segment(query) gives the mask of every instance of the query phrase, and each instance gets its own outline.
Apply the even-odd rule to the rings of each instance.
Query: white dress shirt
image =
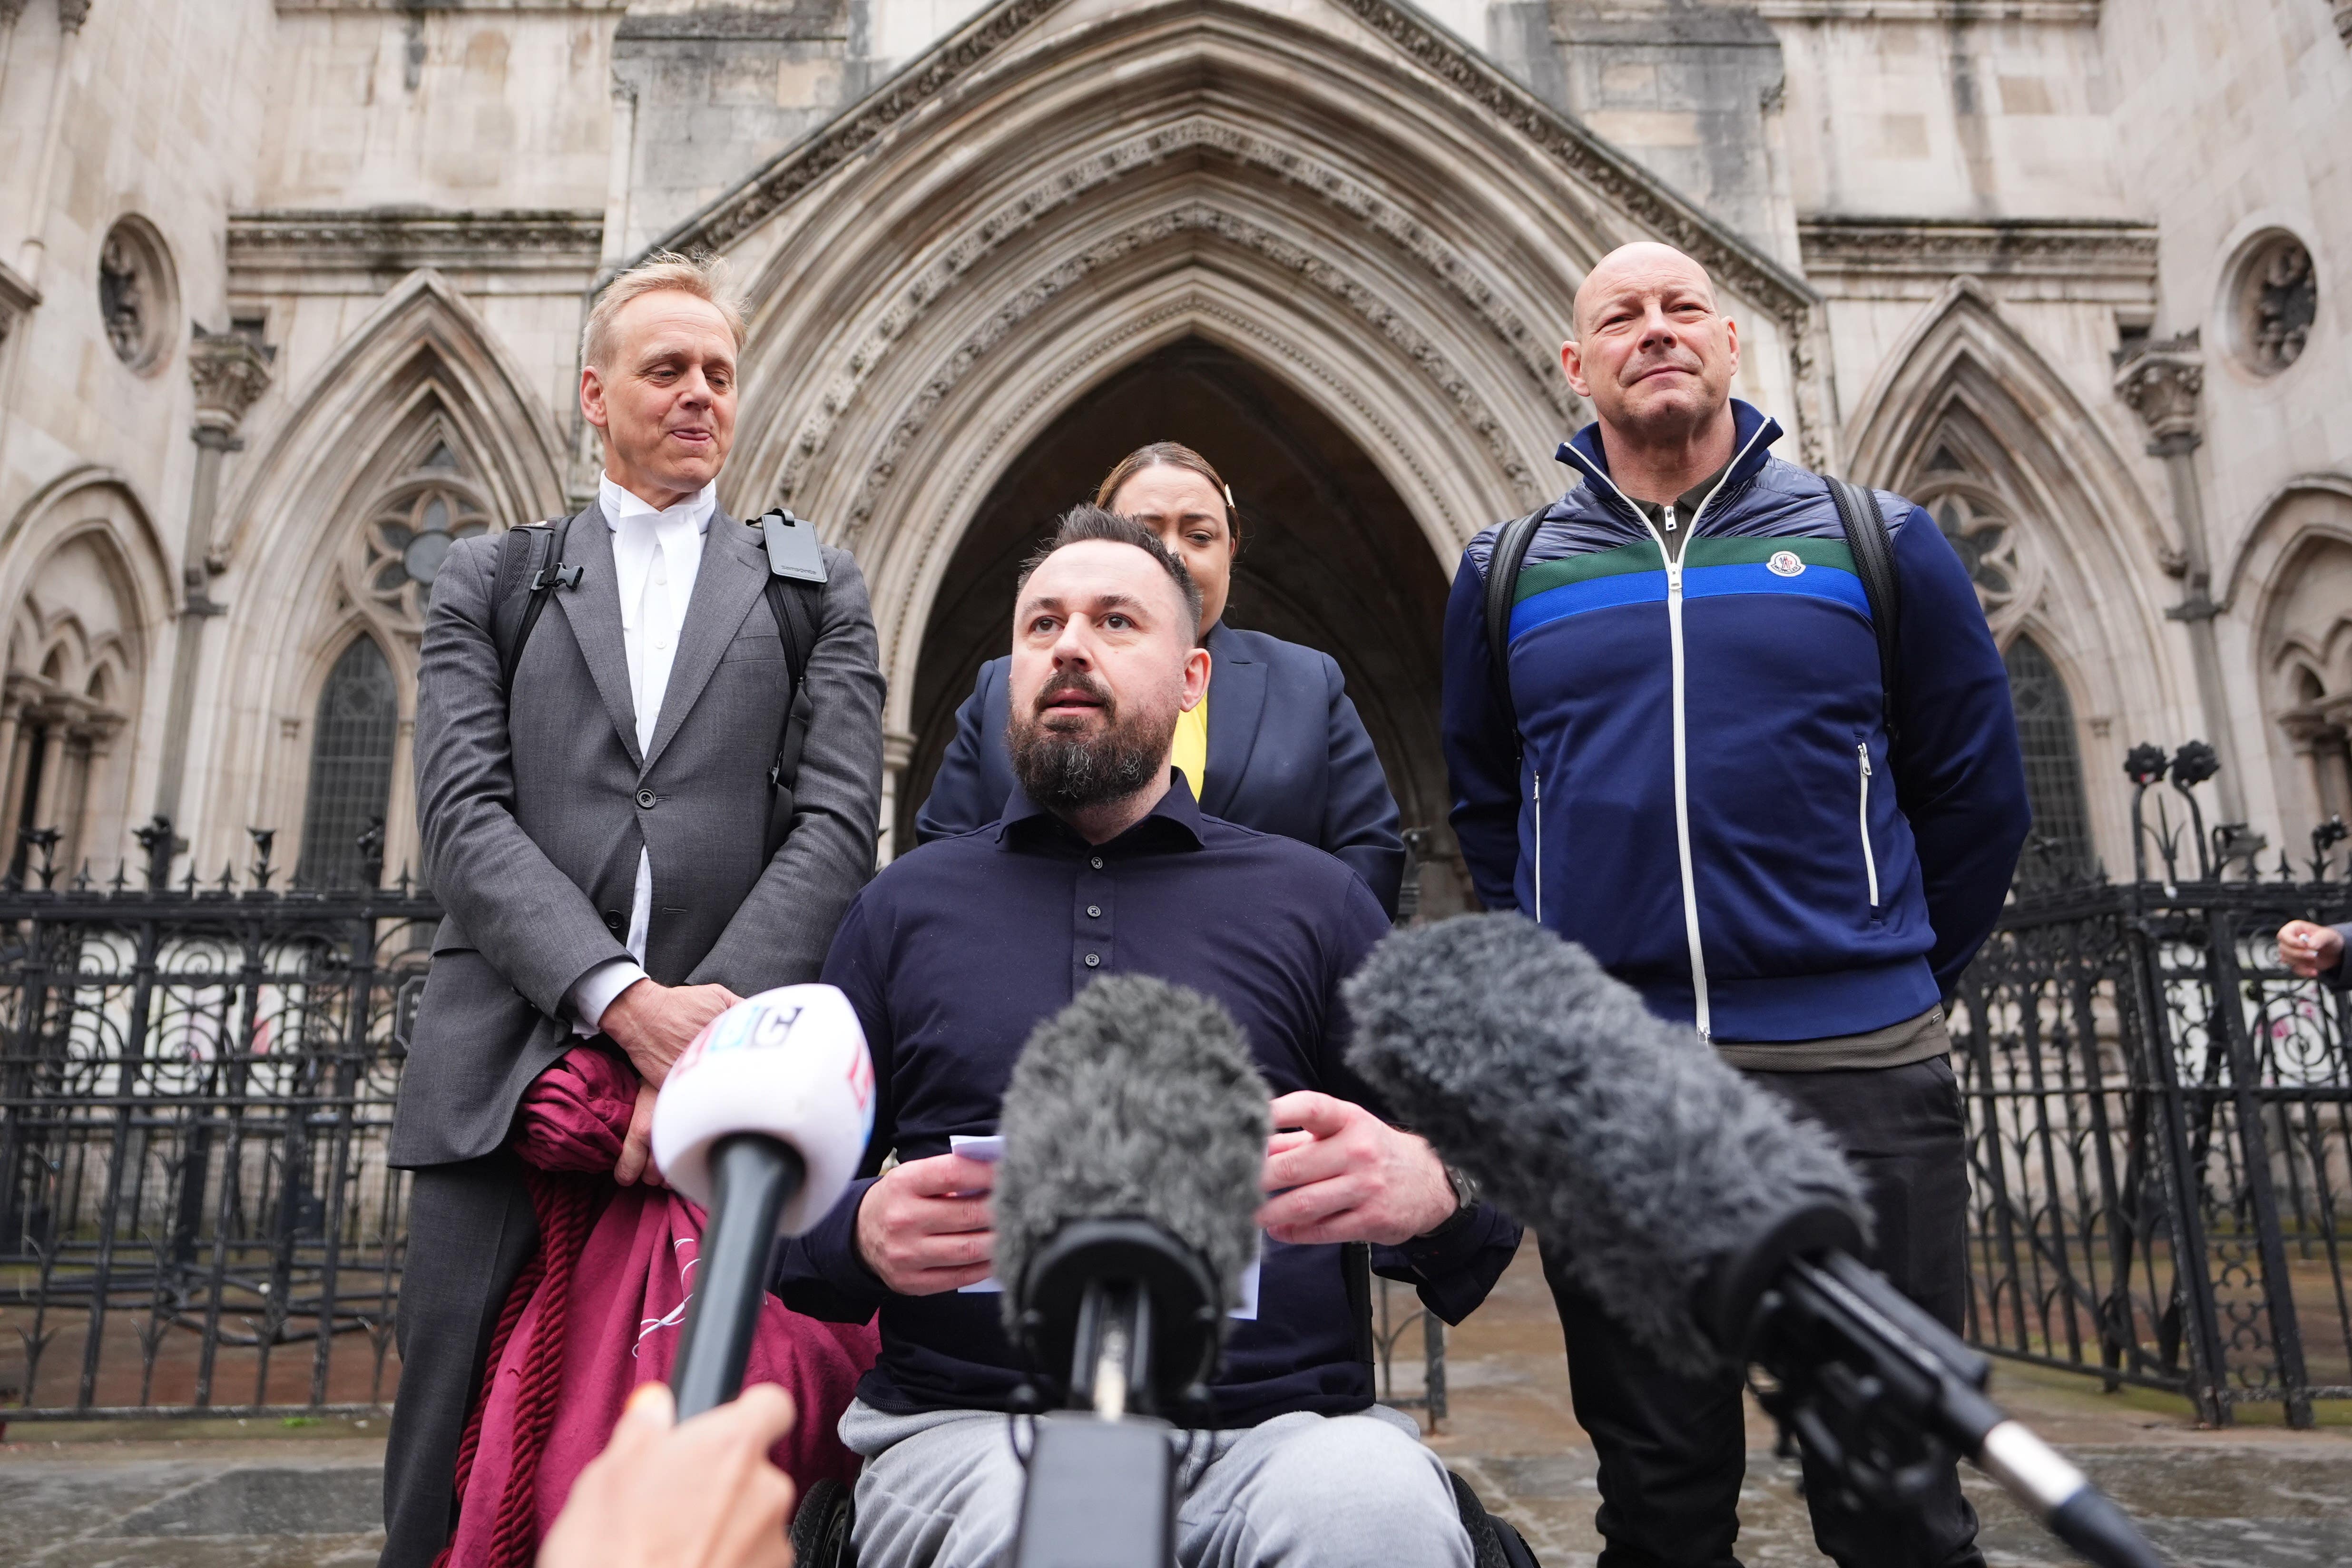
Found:
[[[603,475],[599,487],[600,505],[612,533],[623,626],[640,756],[654,736],[700,563],[704,538],[715,509],[715,482],[677,504],[659,510]],[[596,1035],[604,1011],[627,987],[643,978],[652,902],[650,853],[641,849],[625,941],[631,958],[602,963],[575,984],[569,995],[576,1036]]]

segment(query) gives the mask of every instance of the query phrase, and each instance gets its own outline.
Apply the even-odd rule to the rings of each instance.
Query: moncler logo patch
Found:
[[[1785,577],[1794,577],[1805,571],[1805,563],[1794,552],[1781,550],[1770,556],[1767,563],[1768,569],[1776,574]]]

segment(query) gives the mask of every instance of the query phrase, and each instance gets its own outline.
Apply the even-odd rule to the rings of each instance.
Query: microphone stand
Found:
[[[712,1145],[709,1159],[713,1196],[699,1253],[697,1285],[691,1294],[671,1381],[680,1422],[733,1399],[739,1394],[766,1289],[779,1214],[805,1182],[805,1166],[799,1152],[780,1139],[747,1131],[720,1139]]]
[[[1864,1503],[1907,1514],[1957,1452],[2000,1483],[2047,1528],[2097,1568],[2163,1568],[2162,1561],[2126,1515],[2072,1464],[1985,1396],[1990,1364],[1875,1272],[1842,1249],[1787,1260],[1756,1300],[1743,1357],[1770,1373],[1775,1386],[1757,1389],[1760,1403],[1780,1426],[1782,1453],[1790,1456],[1791,1435]]]
[[[1163,1407],[1201,1404],[1217,1343],[1216,1291],[1204,1268],[1189,1249],[1148,1221],[1097,1219],[1071,1222],[1033,1259],[1022,1286],[1024,1343],[1040,1364],[1067,1361],[1069,1409],[1038,1420],[1012,1561],[1013,1568],[1169,1568],[1175,1543],[1175,1453]]]

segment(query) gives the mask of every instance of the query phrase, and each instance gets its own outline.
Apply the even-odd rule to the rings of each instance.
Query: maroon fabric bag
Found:
[[[457,1467],[457,1531],[442,1562],[455,1568],[525,1568],[583,1468],[605,1447],[629,1394],[641,1383],[667,1380],[685,1319],[706,1213],[666,1188],[616,1186],[610,1178],[628,1127],[639,1079],[626,1060],[604,1047],[579,1045],[530,1085],[518,1111],[512,1146],[529,1168],[542,1244],[509,1296]],[[771,1457],[803,1491],[823,1478],[854,1481],[858,1460],[840,1444],[835,1427],[879,1349],[875,1326],[830,1324],[797,1315],[770,1296],[751,1348],[744,1382],[780,1384],[794,1399],[799,1419]]]

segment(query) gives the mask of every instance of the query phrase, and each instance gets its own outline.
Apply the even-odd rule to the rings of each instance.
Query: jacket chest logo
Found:
[[[1769,570],[1778,575],[1784,577],[1795,577],[1806,570],[1805,563],[1795,552],[1784,550],[1773,553],[1766,563]]]

